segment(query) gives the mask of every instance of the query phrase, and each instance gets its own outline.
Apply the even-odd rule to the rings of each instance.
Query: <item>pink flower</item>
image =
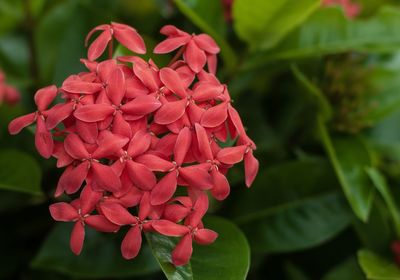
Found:
[[[5,75],[0,69],[0,104],[5,103],[10,105],[14,105],[20,101],[20,94],[16,88],[12,86],[7,84],[5,79]]]
[[[323,0],[322,3],[323,6],[332,6],[337,5],[342,6],[343,9],[348,18],[353,18],[357,17],[360,13],[361,11],[361,7],[359,4],[355,3],[354,3],[350,0]]]
[[[50,213],[56,221],[75,222],[71,237],[71,250],[78,255],[82,249],[86,225],[104,232],[114,232],[123,226],[129,229],[121,244],[123,258],[132,259],[139,253],[142,241],[142,232],[153,231],[169,236],[182,237],[172,253],[172,260],[175,265],[185,265],[191,257],[193,241],[204,245],[212,243],[217,237],[217,233],[203,227],[202,220],[208,208],[208,190],[219,201],[229,196],[230,188],[226,175],[230,168],[244,160],[246,186],[250,186],[258,172],[258,163],[253,154],[256,146],[247,135],[238,113],[232,105],[227,86],[220,83],[215,74],[216,58],[219,48],[208,35],[190,35],[172,26],[165,26],[161,32],[169,37],[156,47],[156,52],[162,53],[182,48],[169,66],[160,69],[152,60],[146,61],[136,56],[113,57],[102,61],[93,61],[101,56],[107,46],[111,49],[113,38],[134,52],[142,54],[145,50],[144,43],[135,29],[121,24],[114,23],[95,27],[88,35],[87,40],[98,30],[102,33],[89,45],[88,58],[80,60],[88,70],[68,77],[58,90],[55,85],[38,90],[35,96],[37,111],[13,120],[9,125],[10,134],[18,134],[24,127],[36,123],[35,143],[40,154],[47,158],[52,156],[57,159],[57,167],[64,169],[57,186],[55,197],[64,193],[80,197],[70,203],[60,202],[50,205]],[[234,146],[222,148],[219,142],[226,142],[228,138],[237,140]],[[182,188],[184,195],[177,196],[177,188]],[[53,101],[59,99],[63,101],[52,106]],[[207,60],[209,72],[203,69]]]

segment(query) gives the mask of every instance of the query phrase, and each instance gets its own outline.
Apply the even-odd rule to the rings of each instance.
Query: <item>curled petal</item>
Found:
[[[161,42],[155,47],[153,52],[157,54],[164,54],[169,53],[177,49],[182,46],[186,45],[190,40],[191,36],[181,36],[177,37],[174,37],[168,38]]]
[[[210,144],[210,140],[208,137],[206,130],[202,126],[197,123],[195,125],[196,134],[200,152],[203,153],[203,154],[207,160],[212,160],[213,158],[213,156]]]
[[[61,193],[57,192],[56,191],[56,196],[61,195],[62,191],[64,191],[65,190],[67,194],[71,194],[76,192],[80,188],[87,176],[88,172],[88,162],[84,162],[75,167],[70,166],[64,171],[59,180],[58,185],[59,185],[57,189],[60,189]]]
[[[204,245],[208,245],[214,242],[218,236],[218,235],[215,231],[208,229],[198,229],[195,235],[194,236],[194,240],[199,244]]]
[[[211,174],[213,182],[213,187],[211,190],[212,195],[218,200],[223,200],[228,196],[230,192],[230,188],[229,183],[226,177],[221,173],[214,168],[211,172]]]
[[[245,154],[244,158],[245,172],[245,182],[247,187],[250,187],[254,180],[258,172],[259,167],[259,163],[257,159],[254,157],[253,152],[251,149],[249,152]]]
[[[203,50],[200,49],[192,39],[187,45],[186,49],[184,53],[184,58],[187,63],[192,70],[196,73],[200,72],[203,68],[205,66],[206,60],[206,56]]]
[[[119,178],[114,172],[110,166],[107,166],[96,162],[92,162],[92,167],[91,169],[93,173],[93,180],[96,182],[97,186],[105,190],[110,191],[112,192],[117,191],[121,188],[121,183]]]
[[[176,140],[175,146],[174,149],[174,159],[177,165],[181,166],[190,148],[192,141],[192,135],[190,130],[187,126],[180,131]]]
[[[57,87],[53,85],[49,86],[41,89],[37,91],[34,97],[35,103],[37,106],[39,111],[43,111],[46,110],[51,103],[55,98],[57,95]]]
[[[135,161],[144,165],[150,169],[151,171],[166,172],[174,168],[174,164],[171,162],[161,158],[155,155],[149,154],[139,155],[135,160]]]
[[[167,67],[160,69],[160,78],[161,80],[167,88],[178,95],[182,98],[186,98],[186,92],[183,84],[178,73],[172,69]]]
[[[165,25],[160,29],[160,33],[167,36],[175,36],[173,37],[180,36],[186,36],[191,37],[189,34],[183,31],[172,25]]]
[[[170,102],[163,104],[159,110],[155,113],[154,117],[154,121],[159,124],[164,125],[170,124],[176,121],[184,115],[187,104],[187,100],[185,99],[181,99],[183,100]]]
[[[150,215],[153,209],[155,209],[150,203],[150,193],[148,192],[144,192],[140,202],[139,207],[138,215],[140,220],[143,220]]]
[[[240,145],[242,146],[230,147],[221,149],[217,154],[217,159],[221,162],[227,164],[235,164],[243,160],[243,157],[245,153],[247,147],[244,145]]]
[[[58,106],[57,105],[51,109],[46,119],[46,126],[48,130],[50,130],[54,128],[60,123],[69,117],[72,113],[74,109],[72,103],[68,103]]]
[[[82,190],[80,195],[81,209],[82,214],[85,215],[91,213],[95,208],[96,204],[100,201],[103,196],[103,192],[98,192],[93,190],[90,185],[86,185]]]
[[[129,229],[129,230],[123,240],[121,246],[121,250],[122,256],[126,259],[131,259],[135,258],[138,254],[140,250],[142,241],[142,237],[140,228],[138,226],[134,226]]]
[[[129,176],[133,182],[136,186],[143,190],[151,190],[156,184],[156,178],[153,172],[143,164],[137,163],[133,161],[127,161],[127,168]]]
[[[163,235],[177,237],[179,237],[187,234],[189,231],[188,227],[178,224],[175,223],[168,220],[157,220],[152,222],[152,226],[154,230]]]
[[[107,80],[107,95],[114,105],[118,106],[122,103],[121,102],[125,95],[125,80],[124,75],[121,69],[119,68],[115,68],[110,74]]]
[[[114,32],[113,34],[116,40],[124,46],[130,50],[136,53],[141,54],[145,54],[146,52],[146,47],[144,42],[142,38],[135,29],[127,25],[116,23],[112,23],[111,25]]]
[[[129,138],[124,137],[110,133],[105,133],[105,136],[98,140],[98,147],[92,154],[93,158],[103,158],[111,156],[115,154],[123,147],[128,143],[129,139]]]
[[[160,205],[166,202],[170,199],[171,199],[174,194],[177,187],[177,175],[176,171],[173,171],[167,174],[162,178],[160,180],[153,189],[151,193],[151,204],[154,205]]]
[[[215,75],[217,71],[217,63],[218,65],[217,55],[213,54],[208,54],[207,57],[207,62],[208,70],[211,74]]]
[[[192,95],[196,102],[202,102],[214,99],[221,95],[223,92],[224,88],[225,87],[221,85],[217,85],[210,83],[200,83],[194,90],[193,95]]]
[[[212,188],[212,181],[211,177],[209,173],[203,169],[195,166],[187,166],[189,167],[180,168],[179,171],[180,176],[191,186],[201,190],[206,190]]]
[[[213,128],[218,126],[222,124],[227,118],[228,114],[227,109],[227,103],[222,103],[220,104],[210,108],[203,113],[200,123],[202,126],[207,127]]]
[[[105,217],[101,215],[91,215],[86,218],[85,219],[85,223],[89,226],[93,228],[98,231],[103,232],[116,232],[119,228],[119,226],[112,223]]]
[[[13,135],[17,134],[24,128],[30,125],[35,122],[36,114],[37,113],[29,113],[31,114],[24,115],[17,118],[13,120],[9,123],[8,129],[10,134]]]
[[[109,42],[111,41],[112,37],[111,33],[109,29],[105,29],[90,45],[88,51],[88,59],[92,61],[95,60],[101,56],[106,48]]]
[[[192,238],[190,234],[186,234],[179,242],[175,248],[172,253],[172,261],[175,266],[179,266],[187,264],[189,261],[193,251],[192,242]]]
[[[105,120],[106,118],[114,113],[115,109],[111,106],[107,104],[88,104],[90,105],[86,105],[79,108],[74,112],[74,116],[78,119],[85,122],[95,122]]]
[[[78,135],[86,142],[92,144],[96,143],[98,136],[98,131],[99,131],[97,123],[93,122],[85,122],[77,119],[75,122],[75,128]]]
[[[194,211],[189,215],[187,220],[187,224],[193,227],[197,227],[201,222],[201,220],[207,211],[209,206],[209,202],[208,197],[205,193],[201,193],[201,194],[197,199],[193,207]]]
[[[77,255],[78,255],[81,253],[83,246],[85,235],[85,230],[83,224],[79,221],[75,223],[71,234],[70,243],[70,247],[73,253]]]
[[[64,146],[65,150],[69,155],[75,159],[85,159],[89,157],[89,153],[86,148],[83,142],[79,136],[75,134],[71,133],[72,134],[68,134],[64,141]]]
[[[35,145],[40,155],[41,155],[45,158],[50,158],[53,153],[54,147],[54,143],[52,135],[47,129],[45,123],[44,119],[42,117],[38,117],[37,119],[37,123],[35,135]]]
[[[103,88],[102,84],[98,83],[86,82],[78,80],[79,81],[72,81],[64,83],[61,89],[65,91],[70,93],[83,94],[93,94],[98,92],[102,90]]]
[[[51,205],[50,205],[49,209],[51,215],[54,220],[59,221],[67,222],[72,221],[78,218],[79,217],[77,211],[74,207],[67,203],[63,202],[58,202],[60,203],[55,203]]]
[[[133,215],[129,213],[127,209],[122,206],[121,204],[109,202],[105,202],[100,204],[101,210],[104,216],[111,222],[115,224],[120,226],[125,225],[136,224],[137,220]]]
[[[190,212],[190,208],[188,208],[184,206],[176,204],[169,204],[171,205],[167,205],[164,211],[163,216],[166,219],[177,223],[185,218]]]
[[[133,100],[121,106],[121,109],[124,113],[128,114],[137,115],[139,116],[148,114],[158,109],[161,105],[160,101],[158,100],[154,97],[150,95],[147,95],[143,96],[139,96]]]
[[[209,35],[205,34],[199,34],[201,35],[194,36],[193,39],[195,41],[197,46],[201,49],[211,54],[216,54],[220,52],[220,49],[214,40]]]

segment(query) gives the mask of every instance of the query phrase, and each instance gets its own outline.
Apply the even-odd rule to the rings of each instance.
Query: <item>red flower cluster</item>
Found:
[[[5,80],[5,75],[0,69],[0,104],[5,103],[10,105],[14,105],[20,101],[20,95],[17,89],[12,86],[8,85]]]
[[[82,249],[86,225],[102,232],[117,232],[122,226],[130,227],[121,244],[122,256],[128,259],[134,258],[140,250],[143,231],[154,231],[167,236],[182,237],[172,253],[172,260],[175,265],[182,265],[188,262],[192,253],[192,241],[202,244],[211,244],[217,237],[217,233],[203,227],[202,219],[208,208],[207,190],[218,200],[223,200],[229,195],[230,187],[225,175],[234,164],[244,160],[246,186],[251,185],[258,171],[258,162],[253,155],[255,145],[246,134],[238,113],[233,107],[226,85],[221,84],[215,76],[216,58],[219,48],[211,37],[205,34],[191,35],[172,26],[165,26],[160,31],[169,37],[156,46],[154,53],[167,53],[179,49],[177,54],[168,67],[159,68],[152,60],[147,62],[137,56],[124,56],[97,62],[93,60],[101,57],[107,46],[111,46],[113,38],[133,52],[144,53],[146,49],[142,39],[134,28],[121,24],[114,23],[93,28],[88,37],[96,31],[102,32],[92,43],[88,50],[88,60],[81,59],[89,71],[69,76],[59,89],[54,85],[38,90],[35,96],[36,112],[15,119],[9,126],[10,133],[15,134],[28,125],[36,123],[36,146],[40,154],[47,159],[52,156],[57,159],[57,167],[65,169],[59,181],[55,195],[80,193],[79,197],[70,203],[60,202],[50,206],[51,216],[58,221],[74,222],[70,245],[73,252],[78,255]],[[236,139],[236,146],[224,148],[219,145],[229,139]],[[50,106],[59,93],[64,102]],[[184,195],[176,196],[177,186],[183,189]],[[209,72],[203,70],[207,63]]]
[[[360,13],[361,12],[361,8],[359,4],[355,3],[354,3],[350,0],[322,0],[322,5],[325,6],[332,6],[337,5],[342,6],[345,13],[348,18],[353,18],[357,17]]]

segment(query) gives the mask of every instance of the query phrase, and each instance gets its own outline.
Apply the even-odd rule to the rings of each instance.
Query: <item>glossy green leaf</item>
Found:
[[[295,30],[278,46],[274,49],[269,51],[254,53],[247,61],[245,67],[251,68],[260,66],[273,60],[282,59],[295,59],[307,57],[312,57],[349,51],[353,50],[358,51],[387,52],[393,51],[399,49],[400,45],[400,30],[394,27],[400,25],[400,10],[388,7],[383,7],[375,16],[365,19],[348,20],[340,9],[332,8],[327,8],[321,9],[308,18],[299,28]]]
[[[69,247],[69,240],[72,227],[72,223],[63,223],[55,226],[46,239],[39,252],[33,260],[31,264],[34,269],[55,271],[75,277],[94,278],[128,277],[133,276],[141,276],[158,271],[159,267],[152,256],[151,251],[148,246],[143,245],[139,255],[133,260],[124,260],[120,251],[120,242],[123,240],[114,235],[99,233],[87,227],[86,232],[84,248],[80,256],[73,255]]]
[[[370,251],[366,250],[360,250],[358,253],[358,260],[360,265],[362,269],[366,275],[367,279],[376,280],[396,280],[400,279],[400,270],[398,266],[394,263]]]
[[[220,1],[208,0],[174,0],[175,3],[180,11],[188,18],[199,28],[204,32],[213,37],[221,49],[221,55],[225,65],[225,67],[232,72],[237,63],[237,58],[234,51],[225,38],[225,22],[222,21],[223,17],[222,9]],[[213,14],[218,14],[217,18],[210,16]]]
[[[176,243],[176,239],[170,238],[157,234],[147,234],[147,237],[154,254],[166,276],[170,280],[184,280],[188,279],[203,280],[218,280],[222,279],[241,280],[245,279],[249,268],[250,260],[250,251],[245,237],[238,227],[227,220],[220,217],[210,216],[204,219],[205,227],[216,231],[219,235],[217,239],[213,244],[206,246],[194,245],[193,254],[190,263],[184,266],[176,267],[171,264],[171,253]]]
[[[260,174],[251,190],[239,196],[236,203],[242,206],[231,210],[236,216],[236,220],[247,236],[253,250],[260,252],[285,252],[299,250],[316,246],[330,239],[348,226],[351,220],[351,214],[341,196],[332,189],[338,186],[334,173],[326,161],[314,159],[316,160],[298,161],[290,162],[269,168],[264,174]]]
[[[277,0],[273,1],[257,0],[235,0],[233,6],[234,27],[239,37],[255,48],[260,49],[268,49],[274,46],[288,34],[292,30],[300,24],[318,8],[320,7],[320,0],[299,0],[295,1],[287,0]]]
[[[321,140],[333,166],[344,193],[352,208],[357,217],[363,221],[367,221],[368,219],[372,204],[374,195],[374,189],[365,171],[365,167],[371,167],[372,163],[368,149],[364,141],[355,136],[351,136],[333,139],[332,140],[322,120],[319,118],[318,128]]]
[[[15,150],[2,150],[0,153],[0,188],[13,191],[28,193],[38,195],[42,195],[41,188],[41,171],[39,166],[37,162],[29,155],[19,151]]]
[[[356,258],[354,257],[349,257],[351,258],[347,259],[330,270],[326,274],[322,279],[323,280],[364,280],[365,278],[358,263]]]

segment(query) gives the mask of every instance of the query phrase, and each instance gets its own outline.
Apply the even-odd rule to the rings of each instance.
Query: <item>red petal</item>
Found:
[[[206,34],[201,34],[193,37],[193,39],[196,43],[197,46],[201,49],[211,54],[216,54],[220,52],[220,49],[216,43],[213,38]]]
[[[101,215],[91,215],[86,218],[85,219],[85,224],[86,224],[91,227],[98,231],[103,232],[116,232],[119,228],[119,226],[112,223],[103,216]]]
[[[13,120],[9,123],[8,129],[10,134],[13,135],[17,134],[24,128],[30,125],[35,122],[36,113],[29,113],[31,114],[24,115],[17,118]]]
[[[140,228],[137,226],[133,226],[135,227],[131,227],[124,238],[121,245],[121,250],[122,256],[126,259],[131,259],[135,258],[138,254],[140,250],[142,241],[142,237]]]
[[[53,153],[54,147],[54,142],[52,136],[52,134],[48,131],[46,127],[45,122],[42,117],[39,116],[37,119],[37,123],[35,135],[35,145],[40,155],[41,155],[45,158],[50,158]]]
[[[82,214],[85,215],[90,213],[95,209],[96,205],[101,199],[103,197],[103,193],[101,192],[93,191],[93,190],[90,185],[86,185],[82,190],[80,195],[81,209]]]
[[[92,167],[91,169],[93,173],[93,179],[99,187],[105,190],[113,192],[116,191],[121,188],[121,183],[119,178],[110,167],[96,162],[92,162]]]
[[[218,236],[218,235],[215,231],[208,229],[198,229],[195,235],[194,236],[194,240],[199,244],[204,245],[208,245],[214,242]]]
[[[108,133],[103,133],[101,139],[99,139],[98,144],[99,145],[97,149],[92,154],[93,158],[97,158],[98,159],[108,157],[116,154],[123,147],[129,142],[129,138],[124,137],[117,135],[115,135],[110,132]]]
[[[243,126],[242,122],[238,113],[232,106],[228,106],[228,110],[230,118],[235,127],[237,131],[240,135],[245,135],[245,130]]]
[[[152,222],[152,226],[154,230],[163,235],[169,236],[178,237],[186,235],[189,231],[188,227],[166,220],[156,220]]]
[[[206,56],[203,50],[199,49],[198,47],[192,39],[187,45],[186,49],[184,53],[184,58],[187,63],[192,70],[196,73],[200,72],[203,68],[205,66],[206,60]]]
[[[198,102],[202,102],[217,98],[219,96],[223,93],[224,89],[224,86],[220,85],[216,85],[211,83],[200,83],[198,84],[200,85],[195,88],[192,97]]]
[[[162,105],[160,109],[155,113],[154,117],[154,121],[159,124],[163,125],[170,124],[176,121],[180,118],[182,117],[185,112],[187,101],[186,99],[183,99],[179,101],[169,102],[167,103]]]
[[[208,137],[206,130],[202,126],[197,123],[196,122],[195,127],[197,138],[197,140],[199,147],[200,152],[205,156],[205,158],[209,160],[213,160],[213,156],[210,144],[210,140]]]
[[[135,160],[135,161],[144,165],[148,167],[151,171],[166,172],[174,168],[174,164],[171,162],[163,159],[155,155],[149,154],[139,155]]]
[[[149,149],[151,142],[151,135],[148,133],[141,131],[137,131],[131,140],[127,151],[128,155],[132,157],[133,158],[144,153],[145,152]]]
[[[179,133],[175,144],[174,151],[174,159],[177,165],[177,166],[181,166],[190,148],[192,141],[192,135],[190,130],[188,127],[184,127]]]
[[[186,92],[182,82],[178,73],[170,68],[166,67],[160,70],[159,75],[160,73],[160,78],[161,80],[167,88],[178,95],[182,98],[186,98]]]
[[[195,166],[187,166],[189,167],[180,168],[179,171],[180,176],[190,185],[188,186],[194,187],[198,189],[205,190],[212,188],[212,180],[210,174],[206,171],[205,170]]]
[[[83,94],[93,94],[98,92],[102,90],[103,88],[102,84],[98,83],[87,82],[81,81],[73,81],[65,83],[64,83],[61,89],[65,91],[70,93]]]
[[[53,85],[46,87],[38,90],[35,95],[34,97],[35,103],[37,106],[39,111],[43,111],[47,109],[49,105],[50,105],[57,95],[57,87]]]
[[[112,37],[110,30],[106,29],[108,30],[103,31],[91,44],[88,50],[88,59],[92,61],[95,60],[102,55],[107,46],[107,44],[111,41]]]
[[[172,205],[167,205],[162,216],[169,220],[177,223],[184,219],[190,212],[190,208],[188,208],[184,206],[176,204],[170,204]]]
[[[85,233],[84,227],[80,221],[79,221],[75,223],[71,234],[70,243],[70,247],[73,253],[77,255],[78,255],[81,253],[83,246],[84,241]]]
[[[167,174],[162,178],[160,180],[153,189],[151,193],[151,204],[154,205],[160,205],[166,202],[170,199],[171,199],[174,194],[177,187],[177,175],[176,171],[173,171]]]
[[[212,195],[218,200],[223,200],[228,196],[230,192],[230,188],[229,183],[226,177],[214,168],[211,172],[212,177],[213,181],[213,187],[211,190]]]
[[[160,29],[160,33],[167,36],[187,36],[190,38],[192,37],[187,33],[183,31],[172,25],[165,25]]]
[[[64,146],[65,150],[69,155],[75,159],[86,159],[89,157],[89,153],[86,148],[83,142],[79,136],[73,133],[69,134],[68,134],[64,141]]]
[[[172,261],[175,266],[179,266],[187,264],[189,261],[193,251],[192,243],[192,239],[190,234],[186,234],[179,242],[175,248],[172,253]]]
[[[106,89],[107,91],[107,95],[113,103],[114,105],[119,106],[125,94],[125,80],[124,75],[121,69],[117,68],[110,73],[110,74],[107,80],[108,85]]]
[[[124,113],[128,114],[137,115],[139,116],[148,114],[158,109],[161,105],[160,101],[158,100],[154,97],[150,95],[147,95],[143,96],[139,96],[133,100],[121,106],[121,109]]]
[[[227,110],[227,103],[222,103],[220,104],[210,108],[204,112],[200,122],[202,126],[207,127],[214,128],[222,124],[227,118],[228,113]]]
[[[241,145],[241,146],[232,147],[224,148],[219,151],[217,155],[217,159],[223,163],[228,164],[235,164],[243,160],[243,157],[245,153],[247,147],[245,145]]]
[[[189,41],[191,37],[189,36],[178,36],[180,37],[176,37],[168,38],[161,42],[155,47],[153,52],[156,54],[164,54],[169,53],[184,45],[186,45]]]
[[[84,162],[75,167],[69,167],[64,171],[59,180],[58,184],[61,190],[65,190],[67,194],[71,194],[74,193],[79,190],[79,189],[83,183],[87,176],[88,170],[88,162]]]
[[[46,119],[46,128],[50,130],[54,128],[60,123],[69,117],[72,113],[74,109],[72,103],[65,103],[67,104],[63,104],[60,106],[56,107],[57,105],[51,109]]]
[[[144,192],[140,202],[139,207],[138,215],[140,220],[143,220],[150,215],[151,212],[154,207],[150,204],[150,193],[148,192]]]
[[[85,122],[94,122],[101,121],[105,119],[109,116],[113,114],[115,110],[111,105],[105,104],[89,104],[91,105],[86,105],[79,108],[74,112],[74,116],[78,119]]]
[[[97,123],[93,123],[81,121],[77,119],[76,118],[75,124],[75,128],[78,135],[86,142],[91,144],[95,144],[97,140],[98,136],[98,127]]]
[[[259,163],[257,159],[254,157],[253,152],[251,149],[249,152],[245,154],[244,158],[245,172],[245,178],[246,186],[249,187],[250,187],[254,180],[258,172],[259,167]]]
[[[127,168],[129,176],[133,182],[135,186],[143,190],[151,190],[156,184],[156,178],[153,172],[143,164],[137,163],[133,161],[127,161]]]
[[[213,54],[208,54],[207,57],[207,64],[209,72],[214,75],[216,74],[218,61],[217,59],[217,55]]]
[[[146,47],[144,42],[142,38],[135,29],[127,25],[116,23],[112,23],[112,28],[114,32],[113,34],[116,40],[124,46],[130,50],[136,53],[141,54],[145,54],[146,52]]]
[[[104,216],[110,221],[115,224],[120,226],[125,225],[136,224],[137,220],[133,215],[128,212],[128,210],[121,205],[117,203],[111,203],[105,202],[100,204],[101,210]]]
[[[185,223],[193,227],[197,227],[201,222],[201,220],[207,211],[208,210],[209,202],[208,197],[205,193],[201,193],[201,194],[197,199],[193,207],[194,211],[190,214],[186,222],[188,223]]]
[[[132,130],[129,124],[124,118],[121,113],[122,112],[117,112],[114,117],[112,127],[112,132],[113,134],[117,134],[128,138],[130,139],[132,136]]]
[[[72,221],[78,218],[79,217],[77,211],[74,207],[67,203],[63,202],[58,202],[60,203],[55,203],[49,206],[50,213],[53,219],[57,221],[61,221],[66,222]]]

